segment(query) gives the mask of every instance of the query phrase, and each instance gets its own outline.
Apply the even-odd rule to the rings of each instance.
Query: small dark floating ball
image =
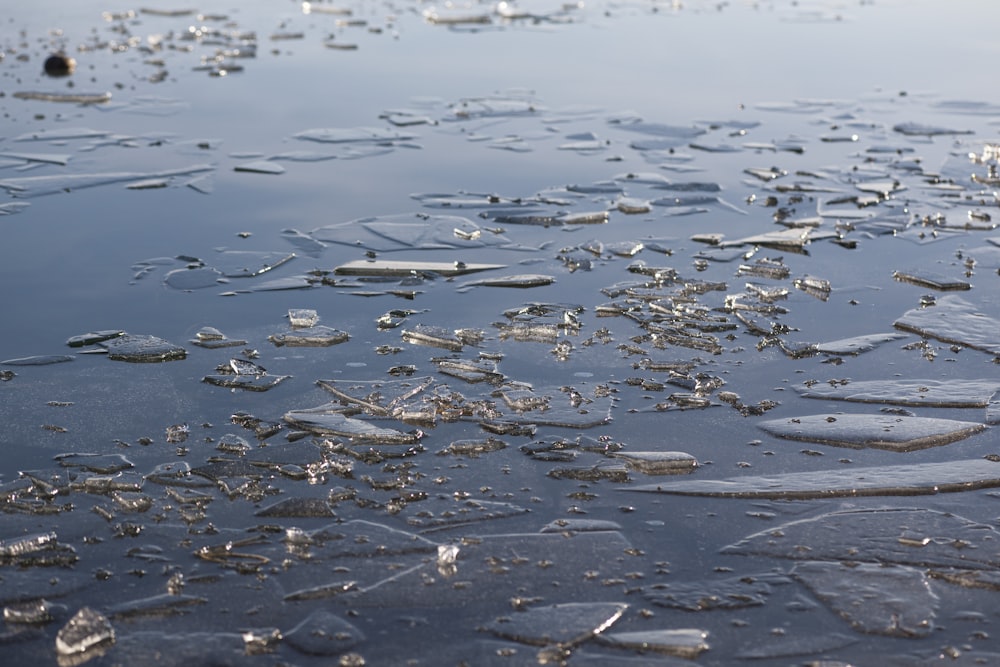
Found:
[[[76,62],[73,58],[61,53],[49,56],[44,63],[44,70],[47,75],[55,77],[68,76],[75,70]]]

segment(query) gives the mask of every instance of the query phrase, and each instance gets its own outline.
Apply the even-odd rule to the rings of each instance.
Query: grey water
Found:
[[[0,587],[0,664],[82,664],[599,665],[988,664],[997,659],[998,386],[1000,234],[996,233],[1000,105],[989,78],[998,8],[973,2],[784,2],[258,3],[237,7],[160,3],[128,7],[46,0],[18,7],[0,22]],[[59,52],[75,60],[71,74],[46,74],[45,59]]]

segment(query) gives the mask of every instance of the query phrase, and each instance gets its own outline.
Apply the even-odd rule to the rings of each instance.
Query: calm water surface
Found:
[[[989,81],[1000,9],[979,2],[470,4],[386,3],[107,6],[46,0],[5,15],[0,40],[0,347],[0,510],[0,664],[90,664],[593,665],[988,664],[997,659],[997,422],[1000,236],[995,232],[999,105]],[[72,76],[46,77],[44,59],[61,49],[77,60]],[[151,360],[122,345],[143,335],[160,347]],[[236,342],[217,348],[207,326]],[[72,348],[68,338],[107,331]]]

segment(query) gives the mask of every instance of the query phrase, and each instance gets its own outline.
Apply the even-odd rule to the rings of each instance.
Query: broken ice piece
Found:
[[[930,587],[926,574],[918,569],[897,565],[808,561],[797,565],[791,572],[792,576],[801,582],[835,612],[850,623],[853,628],[863,633],[912,638],[926,636],[933,631],[938,598]]]
[[[642,652],[651,652],[675,656],[692,660],[710,647],[707,642],[708,632],[700,629],[666,629],[616,633],[611,633],[600,636],[599,641],[610,646],[635,650]]]
[[[97,343],[108,351],[108,359],[137,363],[151,363],[186,359],[186,351],[182,348],[157,337],[149,335],[138,335],[125,333],[120,336]]]
[[[6,540],[0,540],[0,560],[5,560],[10,558],[14,558],[53,548],[57,546],[57,536],[55,532],[47,532]]]
[[[912,417],[899,415],[822,414],[766,421],[758,424],[760,428],[777,437],[793,440],[858,448],[877,448],[903,452],[942,445],[964,439],[987,428],[983,423],[933,418]]]
[[[82,607],[56,635],[56,648],[59,656],[68,656],[81,654],[98,647],[115,643],[115,631],[106,617],[90,607]]]
[[[947,462],[889,466],[880,466],[781,474],[766,476],[746,476],[717,480],[662,481],[654,484],[626,487],[632,491],[730,498],[809,499],[841,497],[922,495],[967,491],[1000,486],[1000,466],[988,459],[967,459]]]
[[[629,468],[643,473],[652,475],[689,473],[698,467],[698,460],[693,456],[683,452],[673,451],[669,452],[651,451],[634,451],[630,452],[620,451],[611,455],[623,460]]]
[[[53,620],[57,612],[65,609],[60,605],[55,605],[44,599],[39,598],[34,600],[19,602],[13,602],[3,607],[3,619],[8,624],[28,624],[35,625],[48,623]]]
[[[67,339],[66,344],[71,347],[81,347],[95,344],[123,335],[125,332],[119,329],[113,330],[105,330],[97,331],[71,337]]]
[[[219,349],[229,347],[247,346],[247,341],[239,339],[229,339],[219,330],[213,327],[207,326],[201,329],[195,334],[195,338],[190,341],[193,345],[208,349]]]
[[[845,384],[823,383],[807,387],[796,388],[803,397],[827,400],[831,399],[852,402],[952,408],[979,408],[988,406],[992,398],[1000,389],[1000,381],[972,378],[957,380],[909,379],[853,381]]]
[[[339,275],[372,276],[402,277],[427,273],[436,274],[447,277],[463,275],[476,272],[506,268],[505,265],[495,264],[468,263],[460,261],[450,262],[406,261],[378,260],[355,260],[339,266],[335,268],[335,273]]]
[[[537,274],[523,274],[492,278],[488,278],[466,282],[460,286],[464,288],[476,286],[502,287],[519,288],[530,288],[543,286],[551,284],[555,282],[555,276]]]
[[[290,324],[293,328],[307,328],[314,327],[317,323],[319,318],[317,311],[310,309],[290,309],[288,312],[288,317]]]
[[[268,339],[276,346],[303,347],[324,347],[342,343],[349,340],[349,334],[343,331],[320,325],[301,329],[296,329],[287,333],[269,335]]]
[[[969,282],[938,273],[921,270],[898,270],[893,272],[894,279],[900,282],[941,291],[963,291],[970,290],[972,286]]]
[[[275,650],[282,639],[282,634],[278,628],[265,628],[263,629],[255,629],[244,631],[242,634],[245,650],[247,655],[258,655],[266,653],[270,653]]]
[[[563,647],[571,647],[598,635],[616,622],[628,607],[626,603],[602,602],[587,603],[564,603],[531,608],[507,617],[501,617],[486,625],[485,629],[499,637],[531,645],[542,646],[557,644]]]
[[[793,282],[795,287],[820,300],[825,301],[830,297],[831,287],[830,281],[812,276],[805,276],[801,278],[796,278]]]
[[[417,325],[410,329],[406,329],[401,332],[401,336],[403,340],[411,344],[426,345],[437,347],[456,352],[460,352],[463,347],[463,343],[457,338],[455,334],[442,328],[424,325]]]
[[[166,427],[166,441],[169,443],[180,443],[186,441],[190,432],[188,425],[185,423],[174,425]]]
[[[1000,354],[1000,338],[997,333],[1000,329],[1000,321],[980,312],[970,303],[956,296],[946,295],[937,300],[935,306],[930,308],[918,308],[908,311],[894,323],[895,328],[938,339],[944,342],[958,344],[994,354]]]

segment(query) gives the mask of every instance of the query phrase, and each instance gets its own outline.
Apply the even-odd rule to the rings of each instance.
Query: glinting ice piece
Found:
[[[831,413],[765,421],[758,424],[760,428],[774,436],[786,439],[857,448],[875,448],[904,452],[947,444],[967,438],[986,429],[983,423],[943,419],[886,414],[872,415]]]
[[[62,656],[69,656],[79,654],[103,645],[113,644],[115,640],[115,631],[106,617],[99,612],[89,607],[82,607],[57,634],[55,643],[58,654]]]

